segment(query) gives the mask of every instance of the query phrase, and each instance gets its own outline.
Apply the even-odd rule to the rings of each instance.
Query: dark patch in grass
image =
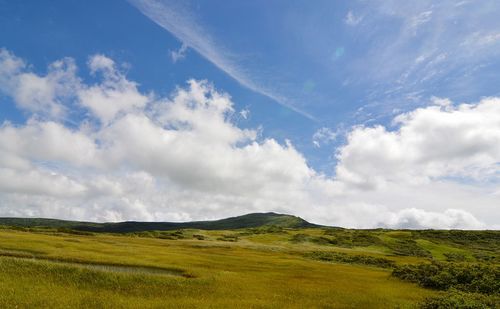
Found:
[[[239,238],[238,235],[234,234],[229,234],[231,235],[222,235],[222,236],[217,238],[217,240],[221,241],[236,242],[240,239]]]
[[[28,254],[20,252],[8,252],[0,251],[0,257],[13,258],[25,260],[38,260],[61,265],[77,267],[81,267],[93,270],[113,272],[124,273],[136,273],[158,275],[169,275],[180,276],[188,278],[193,278],[194,276],[182,269],[176,268],[170,268],[150,266],[135,265],[104,263],[99,263],[91,261],[83,261],[75,259],[68,259],[52,258],[41,256],[28,255]]]
[[[76,243],[81,243],[81,241],[77,239],[73,239],[69,238],[68,239],[64,239],[64,241]]]
[[[26,249],[22,250],[16,249],[0,249],[0,256],[6,256],[26,258],[31,258],[37,256],[41,256],[45,255],[45,253],[41,251],[31,250]]]
[[[205,236],[204,235],[196,234],[191,235],[194,236],[192,237],[198,240],[205,240]]]
[[[192,245],[189,247],[193,248],[202,249],[231,249],[231,247],[230,246],[220,245]]]

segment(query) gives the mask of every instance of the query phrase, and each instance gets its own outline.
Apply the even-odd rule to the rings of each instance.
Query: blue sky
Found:
[[[398,116],[438,105],[448,112],[462,103],[478,104],[483,98],[500,96],[500,5],[495,1],[423,1],[413,2],[391,1],[177,1],[147,0],[114,1],[0,1],[0,47],[27,63],[25,70],[44,77],[50,63],[69,57],[74,60],[81,83],[91,85],[103,81],[86,68],[91,56],[102,55],[113,60],[118,71],[137,84],[139,92],[167,98],[178,87],[186,87],[188,79],[207,80],[219,91],[230,94],[234,110],[229,117],[232,124],[240,129],[256,130],[259,141],[271,139],[284,146],[288,140],[304,159],[311,170],[335,181],[344,156],[340,155],[350,144],[349,136],[358,128],[372,128],[380,125],[388,132],[402,133],[401,127],[409,123],[394,121]],[[0,121],[23,127],[32,118],[48,120],[21,107],[15,96],[5,89],[0,99]],[[453,179],[452,183],[473,185],[474,189],[496,191],[497,178],[479,179],[464,174],[440,174],[433,179]],[[70,100],[65,102],[70,110],[59,122],[71,129],[79,129],[90,114]]]
[[[289,139],[305,153],[311,164],[326,173],[332,173],[331,152],[338,143],[314,147],[312,135],[323,126],[335,131],[354,125],[370,122],[386,124],[394,114],[427,105],[431,96],[450,98],[453,102],[473,102],[484,96],[498,95],[500,79],[499,37],[500,21],[496,17],[500,10],[495,1],[477,3],[465,1],[404,3],[370,2],[319,1],[312,5],[306,1],[232,1],[92,1],[83,3],[79,1],[0,1],[2,33],[0,45],[29,60],[35,71],[42,73],[50,62],[68,56],[73,57],[80,66],[87,61],[88,54],[102,53],[127,66],[129,76],[140,83],[141,89],[167,93],[190,78],[207,79],[233,96],[237,109],[252,111],[248,121],[241,121],[243,126],[263,125],[263,134],[282,140]],[[10,105],[3,114],[3,119],[22,121],[26,118]],[[174,26],[162,26],[162,17],[167,19],[170,14],[182,15]],[[184,41],[187,46],[182,58],[174,63],[169,53],[180,50]],[[147,11],[147,5],[157,5],[156,16]],[[207,47],[200,52],[198,45]]]

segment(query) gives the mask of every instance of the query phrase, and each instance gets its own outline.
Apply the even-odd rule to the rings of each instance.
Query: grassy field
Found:
[[[2,308],[224,308],[416,308],[425,298],[438,296],[444,293],[391,275],[395,267],[448,260],[451,256],[474,263],[486,257],[488,265],[498,265],[498,233],[486,234],[472,240],[434,235],[417,234],[407,231],[361,231],[325,228],[286,228],[271,226],[267,227],[232,230],[185,230],[120,234],[84,233],[58,229],[38,228],[34,229],[5,227],[0,230],[0,308]],[[476,246],[470,246],[467,241],[474,242]]]

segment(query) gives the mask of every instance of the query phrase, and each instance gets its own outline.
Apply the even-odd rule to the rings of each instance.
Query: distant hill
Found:
[[[265,226],[277,226],[287,228],[317,227],[317,225],[308,222],[299,217],[283,214],[270,212],[266,213],[253,213],[240,216],[211,221],[173,222],[142,222],[130,221],[114,223],[100,223],[39,218],[0,218],[0,225],[24,227],[39,227],[62,228],[68,228],[74,230],[97,232],[108,232],[119,233],[149,231],[156,230],[160,231],[182,229],[193,229],[216,230],[248,228],[253,228]]]

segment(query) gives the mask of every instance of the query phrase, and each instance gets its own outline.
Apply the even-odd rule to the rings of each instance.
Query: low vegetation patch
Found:
[[[164,239],[175,240],[179,239],[183,239],[187,238],[183,230],[176,230],[172,231],[147,231],[137,232],[127,233],[127,235],[134,237],[155,238]]]
[[[262,234],[286,234],[288,233],[283,227],[275,225],[271,225],[267,226],[264,226],[256,228],[252,228],[246,229],[246,230],[239,233],[242,236],[246,236]]]
[[[366,265],[379,267],[384,268],[390,268],[395,266],[395,262],[391,260],[384,258],[376,257],[365,255],[353,255],[342,253],[337,252],[333,252],[315,251],[316,252],[311,252],[304,255],[308,258],[316,260],[341,263],[354,264]]]
[[[391,249],[395,255],[407,256],[426,257],[432,257],[431,253],[419,246],[415,240],[409,239],[399,239],[394,242],[387,243],[387,247]]]
[[[497,265],[490,265],[479,263],[462,263],[435,262],[428,264],[424,264],[397,266],[393,271],[392,275],[403,280],[417,283],[423,287],[427,288],[447,291],[448,292],[434,297],[428,298],[421,304],[421,308],[497,308],[500,304],[500,267]]]
[[[464,254],[460,253],[449,252],[443,254],[448,262],[462,262],[466,261],[466,257]]]
[[[337,246],[350,248],[353,247],[364,247],[374,245],[382,243],[380,239],[373,231],[355,230],[333,229],[326,229],[323,234],[328,237],[330,243]]]

